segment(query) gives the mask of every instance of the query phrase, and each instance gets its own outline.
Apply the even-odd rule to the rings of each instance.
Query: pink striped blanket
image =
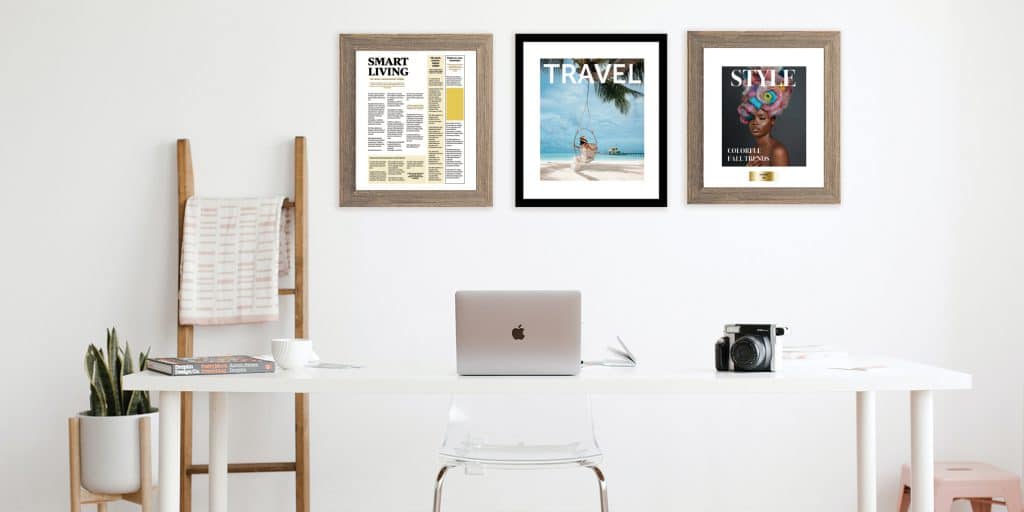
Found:
[[[228,199],[193,197],[188,200],[185,213],[180,272],[179,309],[179,323],[183,325],[216,325],[271,321],[279,318],[279,278],[290,272],[290,210],[283,210],[283,197]]]

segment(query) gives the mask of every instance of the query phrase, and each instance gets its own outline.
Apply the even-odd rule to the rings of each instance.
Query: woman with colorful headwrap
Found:
[[[771,136],[777,117],[788,105],[793,85],[782,84],[783,68],[765,68],[757,72],[752,72],[750,81],[743,94],[743,100],[738,108],[741,123],[746,124],[758,147],[758,153],[751,156],[746,165],[751,166],[789,166],[789,153],[787,148],[779,141]]]

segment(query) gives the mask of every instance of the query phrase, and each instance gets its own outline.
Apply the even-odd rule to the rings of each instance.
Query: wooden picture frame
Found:
[[[840,33],[836,31],[689,31],[687,35],[688,83],[687,164],[687,202],[694,204],[833,204],[841,202],[840,185]],[[706,90],[705,83],[714,83],[714,77],[706,81],[705,70],[715,65],[715,61],[705,62],[706,49],[748,49],[752,57],[779,49],[819,49],[823,50],[820,74],[823,83],[808,83],[807,88],[820,87],[821,117],[820,135],[818,126],[806,112],[817,112],[818,91],[807,92],[804,122],[805,164],[807,170],[814,168],[813,179],[820,180],[821,185],[785,186],[783,180],[779,180],[780,186],[743,186],[734,182],[724,186],[705,186],[709,158],[719,159],[714,150],[706,147],[705,132],[715,125],[706,124],[705,114],[719,115],[718,111],[705,113],[706,94],[715,94]],[[772,170],[746,171],[750,182],[774,180],[775,172],[784,173],[793,167],[776,167]],[[752,66],[760,62],[734,57],[733,64]],[[790,64],[784,56],[763,64],[778,66]],[[727,152],[724,131],[723,136],[716,146],[723,155]],[[740,158],[761,158],[770,166],[770,157],[737,157]],[[815,141],[821,138],[820,157]],[[783,165],[790,165],[788,152]],[[819,178],[817,171],[819,164],[822,173]],[[721,107],[726,110],[724,96]],[[722,69],[722,83],[726,82]],[[741,168],[729,172],[743,172]],[[724,165],[717,169],[730,169]],[[742,80],[736,84],[742,86]]]
[[[387,207],[488,207],[492,205],[492,88],[493,34],[340,34],[340,207],[374,206]],[[363,186],[392,187],[397,189],[369,189],[360,187],[357,172],[367,172],[357,169],[358,146],[356,121],[358,108],[367,109],[367,103],[357,100],[356,54],[361,51],[372,52],[407,52],[411,54],[429,52],[469,52],[475,54],[475,74],[464,73],[463,81],[475,80],[475,104],[475,130],[470,130],[475,136],[475,158],[461,164],[467,184],[470,167],[475,175],[475,186],[471,189],[448,190],[439,188],[448,184],[448,164],[446,159],[441,169],[443,183],[434,185],[432,189],[416,189],[415,184],[391,184],[391,168],[387,167],[385,181]],[[446,102],[443,107],[445,114],[443,122],[448,123],[448,107]],[[469,147],[470,134],[463,134],[464,146]],[[419,170],[417,177],[427,174],[438,176]],[[448,155],[448,148],[445,144],[444,155]],[[469,70],[467,57],[464,69]],[[446,85],[448,76],[443,75]]]
[[[560,34],[516,34],[516,207],[665,207],[667,203],[667,33],[584,34],[564,33]],[[613,125],[623,141],[629,141],[633,147],[623,146],[621,153],[613,138],[609,147],[607,130],[600,137],[585,124],[584,117],[607,128]],[[633,90],[616,100],[611,96],[600,98],[598,87],[627,87]],[[590,158],[581,160],[576,140],[581,135],[593,138]],[[561,66],[548,77],[541,70],[547,66]],[[627,80],[615,80],[613,68],[622,71]],[[545,139],[549,135],[556,145],[548,145]],[[589,73],[591,80],[582,79],[583,73]],[[620,103],[628,107],[622,111]]]

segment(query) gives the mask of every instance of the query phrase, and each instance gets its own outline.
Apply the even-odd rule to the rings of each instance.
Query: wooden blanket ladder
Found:
[[[294,197],[285,200],[284,207],[293,209],[294,255],[294,288],[278,290],[280,295],[294,297],[294,337],[303,338],[307,336],[307,269],[306,265],[307,245],[307,196],[306,185],[307,163],[305,136],[297,136],[294,140]],[[295,460],[290,462],[230,463],[227,473],[295,472],[296,512],[310,512],[309,453],[309,394],[296,393],[294,397],[295,443]],[[193,402],[191,393],[185,392],[181,394],[180,512],[191,512],[192,478],[195,474],[208,474],[208,464],[193,464],[192,454],[193,440]],[[186,202],[194,193],[194,176],[189,139],[178,139],[177,145],[178,203],[179,236],[178,253],[180,259]],[[182,357],[193,356],[194,342],[194,329],[192,325],[182,325],[177,325],[177,356]]]

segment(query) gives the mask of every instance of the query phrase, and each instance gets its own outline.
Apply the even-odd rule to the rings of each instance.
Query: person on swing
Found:
[[[597,144],[591,143],[588,140],[585,136],[580,136],[576,147],[579,151],[579,152],[574,161],[573,170],[576,171],[580,170],[582,166],[593,161],[598,150]]]

